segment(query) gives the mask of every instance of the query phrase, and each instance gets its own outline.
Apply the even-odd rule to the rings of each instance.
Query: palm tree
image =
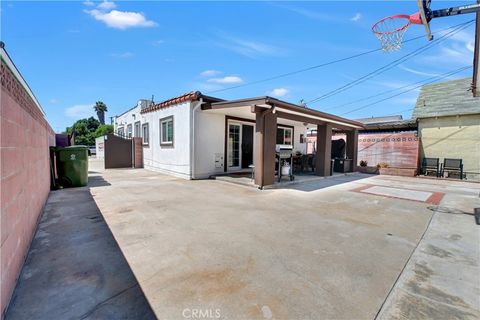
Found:
[[[99,120],[102,125],[106,124],[105,123],[105,112],[108,112],[106,104],[101,101],[97,101],[94,107],[94,109],[96,112]]]

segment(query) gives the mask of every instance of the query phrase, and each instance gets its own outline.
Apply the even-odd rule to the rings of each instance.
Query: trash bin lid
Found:
[[[65,149],[71,151],[79,150],[83,150],[88,149],[88,147],[84,145],[73,145],[75,146],[71,146],[60,148],[58,149]]]

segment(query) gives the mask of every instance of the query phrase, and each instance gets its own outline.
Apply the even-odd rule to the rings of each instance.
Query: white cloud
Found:
[[[116,4],[113,2],[107,1],[109,0],[105,0],[96,7],[101,10],[107,10],[105,11],[111,10],[115,8],[116,8]]]
[[[208,80],[208,82],[220,84],[238,84],[243,82],[243,81],[240,77],[236,76],[226,76],[222,78],[213,78]]]
[[[399,65],[398,67],[403,70],[413,74],[424,76],[433,77],[439,76],[441,74],[433,73],[429,73],[421,71],[406,67],[402,65]]]
[[[86,118],[94,115],[94,108],[93,110],[94,103],[90,104],[83,104],[75,105],[66,109],[65,111],[65,115],[70,118],[78,119],[81,118]]]
[[[354,22],[358,22],[362,17],[362,14],[360,13],[356,13],[350,20]]]
[[[112,53],[111,55],[112,57],[121,58],[125,59],[130,58],[134,56],[134,54],[130,52],[126,52],[122,53]]]
[[[128,28],[135,27],[153,27],[157,25],[157,23],[153,21],[147,19],[143,13],[123,11],[113,10],[107,13],[101,11],[97,9],[91,10],[85,10],[85,12],[89,14],[97,20],[103,22],[109,27],[124,30]]]
[[[337,17],[331,14],[325,13],[318,11],[313,10],[310,8],[295,7],[293,6],[280,4],[277,2],[273,2],[269,4],[271,4],[295,13],[310,19],[318,20],[328,22],[343,22]]]
[[[96,3],[90,0],[86,0],[88,1],[84,1],[83,4],[87,6],[94,6],[95,4]]]
[[[222,73],[221,71],[215,70],[206,70],[200,73],[200,75],[204,77],[212,77]]]
[[[447,41],[443,42],[441,46],[437,52],[418,58],[422,63],[428,65],[433,65],[436,67],[440,66],[445,68],[453,66],[464,65],[471,65],[473,60],[474,44],[474,29],[472,25],[469,28],[449,35]],[[439,37],[447,34],[451,29],[439,32]]]
[[[275,97],[282,97],[288,94],[289,92],[289,90],[285,88],[276,88],[274,89],[267,94],[271,95]]]
[[[53,98],[49,100],[49,103],[52,104],[56,104],[60,101],[57,100],[59,99]]]
[[[259,56],[277,56],[284,55],[285,52],[286,51],[278,47],[261,42],[252,40],[238,38],[223,33],[218,36],[221,38],[222,42],[215,43],[219,46],[240,54],[251,58],[255,58]]]
[[[158,46],[164,43],[166,41],[159,39],[161,40],[156,40],[151,42],[152,45],[157,46]]]

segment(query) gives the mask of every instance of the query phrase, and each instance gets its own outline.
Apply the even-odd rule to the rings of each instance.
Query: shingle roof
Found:
[[[155,111],[164,108],[174,105],[189,101],[196,101],[203,98],[209,102],[213,102],[224,101],[221,99],[204,95],[199,91],[192,91],[176,97],[166,100],[141,110],[141,114]]]
[[[480,113],[480,98],[472,96],[472,78],[465,78],[446,82],[424,85],[421,90],[412,116],[415,119],[442,116],[447,116]]]
[[[393,116],[386,116],[374,117],[355,119],[355,120],[362,123],[367,125],[370,124],[381,124],[391,122],[403,121],[403,117],[400,115],[395,115]]]

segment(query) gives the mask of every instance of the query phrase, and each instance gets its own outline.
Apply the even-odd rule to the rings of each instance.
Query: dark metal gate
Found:
[[[132,168],[132,139],[125,138],[117,136],[113,134],[109,134],[105,136],[104,157],[105,169],[114,168]]]

